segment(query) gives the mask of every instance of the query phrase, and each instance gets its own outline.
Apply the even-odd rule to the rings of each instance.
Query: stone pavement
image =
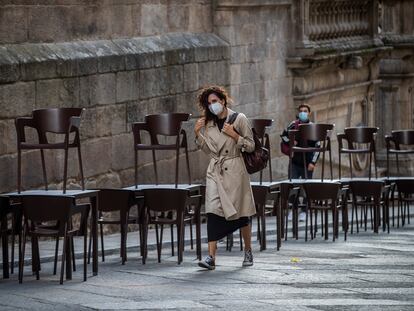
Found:
[[[239,251],[237,241],[232,252],[226,252],[224,243],[219,245],[216,271],[203,271],[196,266],[195,252],[186,247],[184,262],[180,265],[176,265],[176,257],[170,257],[170,247],[164,247],[161,264],[156,262],[156,252],[150,250],[148,264],[142,265],[137,253],[130,250],[128,263],[122,267],[118,254],[108,256],[105,263],[100,263],[98,276],[89,278],[87,282],[83,282],[80,261],[72,281],[67,281],[60,287],[57,276],[51,275],[52,263],[43,263],[39,282],[31,275],[27,266],[23,285],[18,285],[15,273],[10,280],[0,280],[0,310],[114,310],[131,310],[135,309],[152,310],[162,309],[187,310],[212,310],[216,308],[230,310],[321,310],[414,310],[414,225],[409,225],[404,228],[393,229],[390,234],[382,233],[376,235],[370,232],[351,235],[345,243],[341,234],[338,242],[324,241],[319,235],[316,240],[305,243],[303,237],[298,241],[290,239],[284,243],[279,253],[275,249],[275,235],[269,235],[268,251],[259,252],[256,240],[254,244],[255,265],[248,268],[241,268],[243,253]],[[206,243],[203,250],[206,255]]]

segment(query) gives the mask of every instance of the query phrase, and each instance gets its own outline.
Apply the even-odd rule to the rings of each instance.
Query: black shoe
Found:
[[[212,256],[208,255],[204,261],[199,261],[198,264],[199,267],[205,268],[209,270],[214,270],[215,268],[215,262]]]
[[[252,266],[253,264],[253,256],[251,250],[247,250],[246,252],[245,250],[244,262],[243,260],[242,266],[244,267],[248,266]]]

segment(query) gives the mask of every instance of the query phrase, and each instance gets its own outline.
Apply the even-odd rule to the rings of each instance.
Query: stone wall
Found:
[[[230,72],[230,91],[235,103],[235,108],[251,118],[269,118],[274,120],[273,126],[269,130],[271,141],[271,148],[273,176],[277,178],[287,175],[287,158],[281,155],[279,150],[280,134],[295,115],[295,110],[292,104],[291,78],[286,66],[286,61],[289,49],[293,43],[292,38],[292,23],[290,16],[292,6],[290,1],[269,1],[265,0],[235,1],[224,0],[217,3],[214,19],[214,31],[231,45]],[[252,176],[252,180],[258,178],[257,174]],[[266,171],[263,178],[269,178]]]
[[[0,0],[0,44],[52,42],[60,42],[80,40],[90,40],[124,38],[159,35],[171,32],[211,32],[211,0],[205,0],[121,0]]]
[[[299,103],[311,104],[313,111],[313,121],[335,123],[333,149],[334,161],[337,165],[336,133],[347,126],[368,125],[381,127],[378,146],[383,149],[382,135],[400,125],[404,128],[413,127],[414,28],[410,14],[414,9],[413,1],[369,0],[337,1],[319,0],[55,0],[0,0],[0,173],[0,192],[14,190],[16,183],[16,138],[13,120],[19,116],[28,116],[35,107],[86,107],[81,128],[84,163],[88,187],[103,186],[124,186],[133,184],[133,152],[131,122],[142,120],[145,114],[174,111],[193,113],[191,121],[184,125],[189,135],[193,181],[202,181],[205,175],[206,157],[194,146],[192,126],[199,113],[195,105],[196,93],[205,85],[213,83],[227,86],[234,101],[234,108],[252,118],[273,118],[274,124],[270,130],[273,173],[275,179],[287,176],[287,157],[281,155],[279,149],[280,133],[295,116]],[[29,188],[42,186],[39,152],[27,152],[23,162],[24,187]],[[63,170],[63,153],[47,152],[48,174],[53,187],[59,187]],[[161,182],[173,182],[174,153],[158,155]],[[144,153],[139,162],[139,182],[154,182],[150,153]],[[71,152],[69,169],[72,187],[79,187],[76,154]],[[366,164],[363,160],[356,163],[363,173]],[[183,168],[179,179],[186,182],[186,174]]]
[[[230,51],[227,43],[214,34],[177,33],[153,37],[50,44],[26,44],[2,46],[0,61],[0,134],[0,169],[2,176],[0,183],[0,191],[10,191],[16,188],[16,138],[13,120],[17,117],[30,115],[33,109],[51,107],[85,107],[86,111],[82,119],[81,130],[86,187],[125,186],[133,184],[133,137],[131,131],[131,122],[142,121],[146,114],[178,111],[192,113],[195,118],[199,113],[195,103],[197,92],[201,86],[214,82],[229,86],[229,65]],[[23,184],[25,188],[42,186],[42,179],[39,152],[24,152],[23,163]],[[61,186],[55,184],[61,182],[63,171],[63,152],[51,151],[46,153],[49,180],[52,188]],[[200,181],[206,165],[193,143],[192,121],[184,125],[189,135],[193,178]],[[174,182],[173,172],[170,168],[174,163],[174,152],[158,155],[161,182]],[[149,153],[144,152],[144,156],[140,156],[139,182],[154,182]],[[76,152],[72,151],[70,155],[69,175],[72,180],[72,187],[78,187],[79,181]]]

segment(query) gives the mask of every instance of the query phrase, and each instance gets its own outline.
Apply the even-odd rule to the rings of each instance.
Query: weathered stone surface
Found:
[[[17,151],[17,138],[15,126],[15,123],[13,119],[10,119],[6,120],[0,120],[0,155],[14,153],[18,152]]]
[[[26,20],[25,11],[23,7],[12,7],[2,6],[0,9],[0,43],[21,43],[27,41],[27,27]]]
[[[35,107],[35,82],[18,82],[20,83],[8,84],[0,85],[0,119],[7,118],[13,118],[21,116],[25,116],[30,115],[32,111]]]
[[[91,75],[93,76],[80,77],[80,102],[82,106],[87,107],[98,105],[116,104],[116,75],[113,73],[106,73],[108,74]]]
[[[97,132],[96,133],[97,136],[110,136],[115,135],[126,132],[126,106],[117,104],[115,105],[110,105],[102,107],[97,107],[96,120],[95,118]]]
[[[112,147],[112,166],[111,166],[113,170],[118,171],[134,167],[134,144],[133,135],[131,131],[130,133],[126,133],[119,135],[113,136]],[[142,157],[141,160],[142,162]]]
[[[99,175],[105,173],[109,171],[111,167],[112,157],[110,150],[112,150],[112,137],[105,137],[101,138],[90,140],[83,144],[84,166],[84,171],[85,177],[89,177]]]
[[[79,80],[76,78],[66,78],[64,79],[40,80],[36,82],[36,108],[43,108],[66,107],[78,107],[80,102],[79,99]]]
[[[164,22],[167,20],[167,10],[165,6],[159,5],[145,4],[141,6],[141,34],[145,36],[151,35],[155,35],[165,33],[168,25]]]
[[[116,93],[117,97],[116,102],[119,103],[127,101],[139,100],[139,71],[127,71],[125,72],[118,72],[116,77],[117,81],[117,88]]]

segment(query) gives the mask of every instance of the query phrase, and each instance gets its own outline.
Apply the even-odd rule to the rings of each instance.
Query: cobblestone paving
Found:
[[[224,243],[219,245],[216,271],[203,271],[196,266],[195,253],[187,247],[182,265],[176,265],[176,257],[170,257],[170,248],[164,248],[161,264],[156,262],[156,251],[150,251],[147,265],[142,265],[136,252],[128,252],[129,260],[123,267],[117,255],[108,256],[105,263],[100,263],[98,276],[89,278],[87,282],[83,282],[80,262],[72,280],[59,285],[57,276],[51,275],[52,263],[43,263],[39,282],[31,275],[27,266],[23,284],[19,285],[14,274],[10,280],[0,280],[0,310],[131,310],[135,309],[152,310],[164,309],[183,310],[215,309],[242,310],[352,310],[414,310],[414,224],[401,229],[394,229],[389,235],[381,232],[378,236],[369,232],[350,235],[346,243],[342,238],[335,242],[323,240],[320,236],[310,242],[287,240],[278,253],[275,249],[274,235],[269,237],[268,250],[259,253],[258,243],[254,243],[255,265],[248,268],[241,268],[243,256],[236,244],[232,252],[226,252]]]

